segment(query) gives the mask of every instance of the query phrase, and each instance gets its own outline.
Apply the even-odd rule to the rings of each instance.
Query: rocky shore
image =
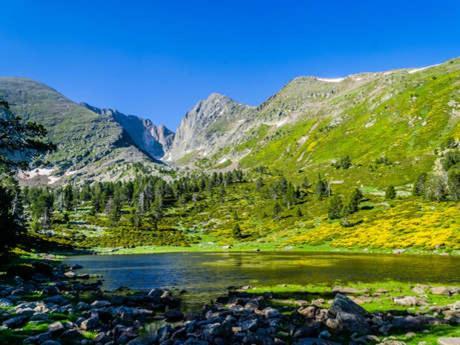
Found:
[[[121,288],[112,292],[103,291],[101,281],[77,272],[80,266],[52,265],[42,262],[35,262],[30,265],[12,266],[7,273],[7,278],[0,288],[0,331],[11,338],[0,338],[0,343],[11,344],[17,343],[42,345],[83,344],[111,345],[116,344],[142,345],[159,344],[163,345],[252,344],[268,345],[283,344],[309,345],[360,344],[402,344],[392,338],[393,334],[413,334],[437,325],[460,325],[460,300],[445,306],[428,306],[423,311],[368,312],[358,304],[352,289],[337,288],[332,291],[330,300],[316,299],[308,301],[296,300],[290,305],[279,304],[271,293],[255,294],[249,292],[247,288],[229,290],[228,294],[205,306],[201,310],[184,314],[181,310],[181,301],[178,295],[167,289],[154,289],[148,292],[135,291]],[[402,296],[394,300],[396,304],[411,306],[424,301],[411,296]],[[437,288],[435,292],[439,294],[459,294],[459,288]],[[422,292],[431,287],[419,286],[414,288]],[[21,335],[14,337],[15,331]],[[387,293],[383,289],[379,294]]]

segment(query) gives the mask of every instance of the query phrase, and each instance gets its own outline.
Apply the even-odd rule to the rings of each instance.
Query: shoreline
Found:
[[[327,246],[313,246],[291,247],[279,247],[271,244],[257,246],[253,245],[228,247],[229,246],[201,246],[199,245],[187,247],[169,246],[143,246],[131,248],[92,248],[89,255],[128,255],[151,254],[184,253],[250,253],[265,252],[308,253],[354,254],[398,255],[417,256],[460,256],[460,250],[449,250],[445,251],[416,249],[415,248],[399,249],[341,248]],[[75,256],[73,253],[65,256]]]
[[[236,287],[223,292],[215,301],[204,303],[200,311],[185,312],[181,291],[178,296],[172,290],[164,288],[154,288],[148,292],[126,288],[102,290],[102,281],[97,277],[78,273],[83,267],[77,264],[72,266],[57,262],[51,265],[42,260],[34,260],[31,264],[33,269],[24,270],[23,264],[9,271],[10,280],[1,285],[2,305],[0,340],[12,344],[41,344],[47,341],[56,344],[133,344],[160,345],[167,341],[177,341],[181,344],[191,339],[193,344],[246,344],[259,343],[270,344],[301,344],[315,342],[321,344],[337,344],[355,342],[364,344],[373,343],[385,344],[389,338],[410,345],[425,341],[430,345],[441,336],[460,336],[460,305],[457,297],[460,292],[460,287],[392,282],[358,283],[332,286],[319,284],[299,285],[285,284],[266,286],[262,285]],[[157,323],[159,328],[150,327]]]

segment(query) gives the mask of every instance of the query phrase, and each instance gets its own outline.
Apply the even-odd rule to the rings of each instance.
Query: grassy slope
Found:
[[[58,149],[40,160],[42,164],[49,164],[60,169],[60,173],[70,170],[75,171],[81,169],[86,178],[95,178],[106,175],[121,178],[130,172],[126,170],[136,170],[133,165],[137,162],[141,162],[148,167],[154,166],[148,158],[126,139],[121,126],[115,121],[111,115],[97,114],[69,100],[55,90],[43,84],[24,78],[2,78],[0,80],[0,98],[9,102],[14,113],[25,119],[37,122],[45,126],[51,141],[58,145]],[[123,167],[113,167],[114,163],[123,163],[127,165]]]

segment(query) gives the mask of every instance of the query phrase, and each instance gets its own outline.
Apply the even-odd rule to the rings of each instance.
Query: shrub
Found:
[[[394,199],[396,198],[397,194],[396,190],[394,186],[390,185],[391,186],[388,186],[385,192],[385,198],[389,200]]]

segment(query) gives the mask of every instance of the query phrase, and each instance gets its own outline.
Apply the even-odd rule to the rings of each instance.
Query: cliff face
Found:
[[[253,108],[245,105],[240,104],[225,96],[213,92],[208,98],[197,103],[191,110],[187,112],[180,124],[171,147],[165,155],[165,159],[169,161],[186,163],[188,157],[195,159],[205,157],[214,152],[219,148],[228,144],[227,140],[234,136],[241,124],[249,118]]]
[[[118,110],[107,108],[98,108],[82,102],[83,106],[98,114],[99,114],[113,118],[124,130],[134,144],[141,150],[147,154],[152,158],[158,160],[162,158],[167,150],[170,148],[174,139],[174,132],[171,131],[163,125],[157,126],[150,120],[133,115],[127,115],[118,111]]]

